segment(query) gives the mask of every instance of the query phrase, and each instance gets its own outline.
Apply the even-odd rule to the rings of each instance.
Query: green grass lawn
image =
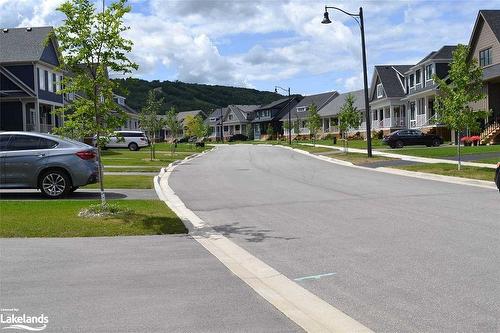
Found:
[[[161,200],[127,200],[119,201],[119,205],[134,211],[113,217],[101,218],[86,218],[78,217],[78,213],[82,208],[86,208],[91,204],[97,203],[97,201],[65,200],[43,201],[0,201],[0,214],[1,218],[0,229],[0,237],[85,237],[108,236],[150,235],[165,234],[180,234],[188,232],[180,220]]]
[[[102,156],[103,165],[117,166],[115,165],[124,166],[142,166],[146,167],[153,166],[157,167],[166,166],[170,163],[177,160],[182,159],[196,152],[177,152],[173,154],[171,152],[163,151],[157,151],[155,160],[151,161],[149,151],[131,151],[124,149],[111,149],[103,151]]]
[[[386,157],[378,156],[373,156],[369,159],[366,154],[358,153],[350,153],[346,154],[342,152],[343,153],[334,154],[330,154],[326,156],[336,159],[338,159],[350,162],[356,165],[364,165],[377,162],[383,161],[394,160],[394,159]]]
[[[411,171],[423,172],[436,174],[450,176],[482,180],[491,181],[493,182],[495,173],[495,169],[462,166],[462,170],[458,171],[457,169],[457,165],[441,163],[437,164],[424,164],[405,166],[399,166],[394,168],[406,170]]]
[[[303,145],[292,143],[292,146],[290,147],[294,148],[310,152],[311,153],[319,153],[330,152],[334,152],[335,150],[330,148],[318,147]],[[284,146],[289,146],[288,144],[284,144]]]
[[[153,176],[147,175],[104,175],[104,188],[107,189],[150,189],[154,188],[153,183]],[[89,188],[99,188],[99,183],[84,186],[82,189]]]
[[[159,172],[160,170],[163,166],[149,166],[141,167],[143,166],[137,167],[134,166],[130,167],[125,167],[121,168],[113,167],[105,167],[104,171],[107,172]]]
[[[443,145],[439,147],[431,147],[413,148],[391,149],[387,151],[392,153],[408,155],[416,156],[433,158],[448,157],[452,157],[457,155],[457,146],[445,146]],[[473,146],[461,147],[461,153],[464,155],[497,152],[500,154],[500,145],[492,145],[488,146]]]
[[[499,157],[494,158],[490,158],[482,159],[474,161],[474,162],[483,163],[491,164],[495,164],[495,165],[500,162],[500,155],[499,153]]]
[[[350,149],[351,148],[366,149],[366,141],[364,140],[350,140],[348,141]],[[343,147],[344,144],[342,140],[337,140],[337,142],[334,146],[333,141],[333,139],[327,139],[329,140],[322,139],[324,140],[316,140],[316,144],[326,145],[333,146]],[[387,147],[387,146],[383,144],[382,140],[377,139],[373,139],[372,142],[372,147],[375,148],[379,148]],[[314,143],[311,141],[300,141],[300,143]]]

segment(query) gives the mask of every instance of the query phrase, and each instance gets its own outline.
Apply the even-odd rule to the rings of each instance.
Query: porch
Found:
[[[17,131],[29,131],[45,133],[51,132],[54,127],[62,126],[63,118],[56,114],[56,109],[58,106],[46,103],[23,99],[16,101],[2,100],[0,110],[0,115],[1,121],[0,130]]]

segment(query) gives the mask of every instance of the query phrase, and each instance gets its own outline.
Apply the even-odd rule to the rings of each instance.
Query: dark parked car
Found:
[[[425,145],[429,147],[434,146],[438,146],[442,144],[443,140],[440,136],[431,134],[426,134],[418,130],[410,129],[408,130],[400,130],[396,131],[385,137],[384,136],[383,142],[388,145],[392,148],[401,148],[405,146],[414,145]]]
[[[244,141],[248,140],[248,137],[242,134],[237,134],[230,136],[228,140],[229,142],[240,141]]]
[[[497,167],[495,175],[495,182],[500,192],[500,161],[498,164],[497,162]]]
[[[95,148],[86,144],[72,140],[48,134],[25,132],[1,132],[0,137],[0,189],[17,189],[28,188],[39,189],[43,195],[49,198],[59,198],[75,190],[80,186],[98,182],[98,167]]]

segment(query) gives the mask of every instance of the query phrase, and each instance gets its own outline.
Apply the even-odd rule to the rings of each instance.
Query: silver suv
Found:
[[[98,167],[95,148],[80,142],[48,134],[25,132],[1,132],[0,137],[0,188],[5,189],[31,188],[40,190],[45,197],[52,198],[59,198],[75,190],[80,186],[98,182]]]

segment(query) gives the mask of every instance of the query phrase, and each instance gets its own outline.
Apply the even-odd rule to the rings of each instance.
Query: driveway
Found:
[[[500,313],[500,199],[498,191],[467,186],[401,176],[331,164],[283,148],[253,145],[219,146],[215,151],[179,166],[170,177],[169,184],[188,207],[217,230],[257,257],[366,326],[378,332],[498,332]]]
[[[214,257],[189,236],[144,236],[138,237],[43,239],[0,239],[0,313],[7,315],[12,313],[3,309],[19,309],[15,316],[24,314],[39,316],[43,313],[49,320],[45,332],[255,332],[300,332],[299,328],[232,274]]]

